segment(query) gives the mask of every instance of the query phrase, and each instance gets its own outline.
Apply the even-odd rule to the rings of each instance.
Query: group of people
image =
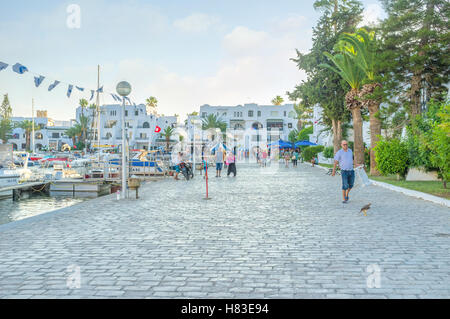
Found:
[[[285,167],[287,168],[289,167],[289,163],[292,162],[293,167],[297,167],[298,165],[298,161],[301,160],[303,161],[301,155],[301,150],[297,149],[292,150],[286,149],[282,149],[280,152],[280,158],[284,159],[285,163]]]
[[[221,177],[221,174],[224,164],[226,165],[228,169],[227,172],[227,176],[230,176],[231,173],[233,173],[233,177],[236,177],[237,172],[236,167],[236,158],[235,154],[231,151],[226,151],[221,147],[219,147],[219,148],[215,150],[214,159],[215,157],[216,169],[216,176],[217,178]],[[206,164],[204,160],[204,168],[206,171]]]

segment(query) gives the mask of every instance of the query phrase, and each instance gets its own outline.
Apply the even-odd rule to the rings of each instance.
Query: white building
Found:
[[[236,106],[215,106],[205,105],[201,106],[199,115],[202,119],[206,119],[210,114],[214,114],[218,119],[226,123],[228,128],[232,130],[240,130],[249,131],[253,130],[267,132],[267,134],[263,136],[264,142],[270,143],[279,139],[288,140],[289,133],[296,128],[297,123],[295,110],[293,104],[288,104],[277,106],[271,105],[245,104]],[[246,142],[246,148],[249,148],[248,142]]]
[[[165,138],[162,137],[162,132],[169,126],[176,128],[179,119],[175,116],[160,116],[152,114],[148,114],[144,104],[138,105],[125,105],[125,121],[126,133],[128,137],[128,142],[131,149],[148,149],[149,146],[161,146],[165,145]],[[122,144],[122,105],[117,104],[115,105],[104,105],[100,107],[100,145],[105,148],[106,147],[114,148]],[[82,113],[96,123],[96,119],[93,119],[93,111],[89,109],[84,109]],[[79,106],[76,111],[76,118],[79,119],[83,109]],[[91,134],[94,138],[93,145],[97,145],[96,126],[94,127],[95,134]],[[155,133],[156,126],[161,127],[161,133]]]
[[[65,132],[73,125],[73,121],[55,121],[47,117],[38,117],[34,118],[35,126],[34,142],[36,152],[41,149],[56,150],[60,150],[62,145],[67,144],[72,145],[72,139],[67,136]],[[24,129],[17,127],[12,130],[12,138],[8,139],[8,143],[13,145],[13,150],[26,150],[26,134]],[[12,117],[11,120],[13,125],[17,125],[26,120],[32,121],[32,117]],[[30,135],[30,149],[32,149],[33,138]]]

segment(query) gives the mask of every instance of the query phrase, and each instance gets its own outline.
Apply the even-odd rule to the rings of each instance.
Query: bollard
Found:
[[[120,199],[120,190],[117,190],[116,194],[118,202]]]

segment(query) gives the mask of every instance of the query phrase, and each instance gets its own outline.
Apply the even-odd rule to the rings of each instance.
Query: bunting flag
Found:
[[[19,74],[24,74],[22,73],[28,72],[28,71],[27,67],[24,66],[18,63],[17,63],[12,67],[13,69],[13,71]]]
[[[117,101],[122,102],[121,96],[120,98],[117,94],[116,96],[115,94]]]
[[[73,85],[70,85],[68,86],[67,97],[70,98],[73,88]]]
[[[91,95],[90,100],[91,102],[94,96],[95,91],[93,90],[91,90]]]
[[[97,93],[103,93],[103,86],[97,90]]]
[[[161,128],[158,126],[156,126],[155,133],[160,133],[161,132]]]
[[[127,97],[123,97],[124,100],[129,102],[130,106],[131,104],[131,102],[129,98]]]
[[[117,100],[117,99],[114,94],[111,93],[111,95],[116,102]]]
[[[0,63],[0,71],[1,71],[5,69],[10,65],[5,63],[1,62]]]
[[[83,88],[76,86],[77,89],[82,92],[84,91],[84,88]]]
[[[54,89],[60,82],[60,81],[55,80],[55,82],[49,86],[48,91],[50,91]]]
[[[38,87],[39,87],[45,78],[45,77],[41,75],[42,76],[36,77],[34,77],[35,86]]]

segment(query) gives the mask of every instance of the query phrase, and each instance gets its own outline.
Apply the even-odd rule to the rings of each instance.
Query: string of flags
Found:
[[[17,63],[11,66],[12,71],[20,75],[27,73],[27,72],[34,75],[34,83],[36,88],[39,88],[46,78],[45,76],[31,72],[29,71],[27,67],[19,63]],[[73,84],[65,83],[67,86],[67,92],[66,94],[69,99],[72,94],[74,87],[81,92],[85,91],[90,92],[90,96],[89,101],[93,100],[95,93],[104,93],[103,86],[99,88],[94,90],[90,89],[86,89],[82,87]],[[120,102],[126,101],[131,105],[132,103],[135,107],[137,103],[131,102],[130,98],[126,97],[121,98],[121,97],[113,93],[109,93],[115,101]],[[58,80],[54,80],[53,83],[48,86],[48,90],[49,92],[56,88],[60,84],[64,82]],[[0,72],[8,68],[10,64],[0,61]]]

